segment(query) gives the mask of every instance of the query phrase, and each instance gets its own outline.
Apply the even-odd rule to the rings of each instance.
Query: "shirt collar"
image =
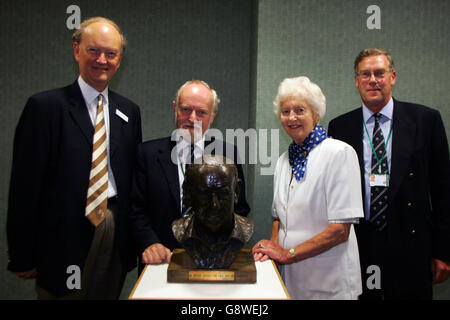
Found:
[[[392,120],[393,118],[393,109],[394,107],[393,98],[391,97],[387,104],[381,109],[379,113],[384,117],[380,118],[386,117],[387,119]],[[362,105],[364,122],[367,123],[371,119],[373,119],[372,115],[376,112],[371,111],[364,103]]]
[[[180,136],[179,136],[177,140],[177,150],[178,156],[182,159],[183,159],[189,155],[190,151],[190,146],[191,144],[184,139]],[[195,147],[194,151],[195,155],[199,155],[195,157],[197,158],[200,154],[203,154],[205,137],[203,136],[200,140],[195,143]],[[185,156],[182,155],[184,154]]]
[[[96,100],[99,94],[102,94],[103,96],[104,101],[108,104],[108,87],[107,87],[101,92],[99,92],[84,81],[80,74],[78,78],[78,83],[82,93],[83,97],[86,102],[88,106],[89,107],[94,101],[96,104]]]

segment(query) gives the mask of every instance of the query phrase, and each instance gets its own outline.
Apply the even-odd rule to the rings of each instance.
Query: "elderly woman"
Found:
[[[325,97],[320,88],[306,77],[297,77],[283,80],[278,89],[278,93],[274,102],[275,110],[286,132],[293,140],[287,151],[282,154],[278,160],[274,175],[274,193],[272,210],[273,222],[271,240],[260,240],[252,249],[256,261],[263,261],[271,258],[280,264],[280,271],[288,291],[293,299],[356,299],[362,291],[358,249],[353,226],[363,215],[361,192],[360,171],[356,153],[348,144],[328,137],[324,128],[318,125],[318,120],[324,116],[326,109]]]

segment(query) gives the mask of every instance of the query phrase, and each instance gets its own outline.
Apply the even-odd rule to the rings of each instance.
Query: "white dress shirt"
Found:
[[[180,191],[180,207],[183,212],[182,204],[183,196],[183,188],[182,188],[185,177],[186,168],[186,164],[189,160],[190,163],[191,144],[182,138],[178,138],[176,146],[177,150],[177,162],[178,172]],[[205,137],[204,137],[198,141],[194,144],[194,159],[200,158],[203,154],[204,148],[204,141]]]
[[[365,196],[364,200],[365,212],[365,218],[368,220],[370,216],[370,196],[371,190],[369,178],[370,178],[372,163],[372,157],[373,151],[365,128],[363,124],[363,141],[364,163]],[[388,103],[380,111],[381,116],[379,120],[381,129],[385,140],[385,144],[389,136],[393,121],[393,110],[394,106],[392,96]],[[374,112],[369,109],[363,104],[362,111],[363,109],[363,119],[371,140],[375,123]],[[389,140],[386,147],[386,151],[388,167],[388,172],[391,173],[391,167],[392,145],[393,134],[391,133]]]
[[[278,160],[274,175],[274,194],[272,212],[273,218],[280,220],[279,245],[286,249],[293,248],[320,233],[327,228],[330,221],[351,219],[363,217],[363,212],[361,191],[360,172],[357,155],[352,147],[341,141],[327,138],[309,152],[307,168],[304,178],[298,182],[294,177],[291,181],[291,169],[288,152],[283,153]],[[352,224],[348,240],[316,256],[287,265],[281,266],[280,270],[287,289],[293,299],[356,299],[362,290],[358,248],[354,229]]]
[[[104,115],[106,130],[107,152],[108,179],[108,199],[117,195],[117,189],[113,173],[110,164],[110,145],[109,140],[110,134],[109,109],[108,87],[103,92],[99,92],[90,86],[79,75],[78,81],[82,94],[88,110],[91,121],[94,127],[95,127],[96,118],[97,114],[98,98],[99,94],[103,94],[103,105]]]

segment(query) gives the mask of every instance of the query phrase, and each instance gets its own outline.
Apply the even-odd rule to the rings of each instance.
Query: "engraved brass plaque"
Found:
[[[175,249],[172,255],[167,274],[167,281],[177,283],[186,283],[203,282],[208,283],[219,282],[242,283],[256,283],[256,269],[252,253],[251,253],[250,249],[241,249],[237,254],[235,260],[228,269],[214,269],[210,270],[206,269],[198,269],[192,259],[184,249]]]
[[[189,281],[234,281],[235,279],[235,273],[232,271],[189,271]]]

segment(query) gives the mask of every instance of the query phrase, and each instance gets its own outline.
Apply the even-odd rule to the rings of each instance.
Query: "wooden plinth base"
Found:
[[[236,253],[236,257],[229,269],[215,269],[211,270],[203,269],[198,269],[194,263],[193,259],[189,255],[184,249],[174,249],[167,272],[167,281],[170,282],[181,283],[204,282],[213,282],[248,283],[256,283],[256,269],[253,257],[251,253],[250,249],[243,249]]]

